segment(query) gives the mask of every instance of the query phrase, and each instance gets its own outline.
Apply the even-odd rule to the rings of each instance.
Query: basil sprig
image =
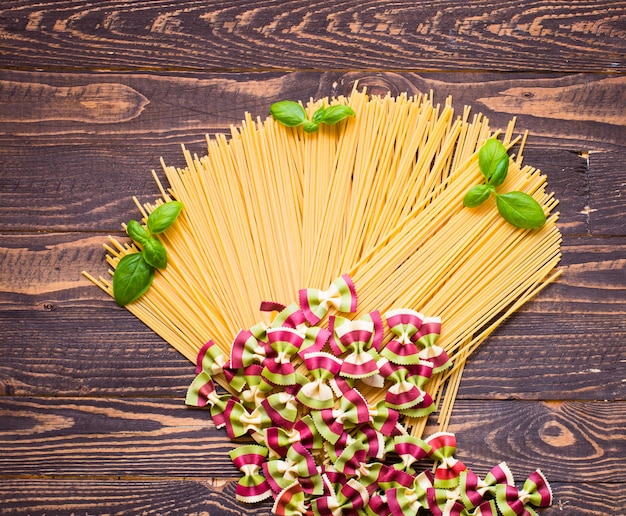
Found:
[[[530,229],[539,229],[545,224],[546,218],[543,209],[533,197],[524,192],[516,191],[501,194],[496,191],[496,187],[500,186],[505,180],[508,172],[509,158],[506,147],[497,138],[489,138],[479,151],[478,158],[479,168],[485,180],[484,184],[475,185],[464,196],[463,203],[465,207],[472,208],[479,206],[493,194],[496,199],[496,206],[501,216],[509,223],[519,228]]]
[[[143,249],[139,252],[126,255],[119,261],[113,276],[113,290],[114,298],[119,306],[124,306],[142,296],[151,286],[156,269],[165,269],[167,265],[167,252],[161,241],[153,235],[162,233],[174,223],[183,208],[183,204],[179,201],[170,201],[159,206],[148,216],[145,227],[135,220],[129,220],[126,230],[128,235]]]
[[[355,115],[354,109],[346,105],[334,105],[326,107],[322,106],[316,110],[310,120],[309,119],[304,108],[300,103],[288,100],[273,103],[270,109],[270,113],[274,119],[286,126],[291,127],[296,127],[302,125],[305,132],[314,132],[318,130],[321,123],[332,125],[337,123],[346,118]]]

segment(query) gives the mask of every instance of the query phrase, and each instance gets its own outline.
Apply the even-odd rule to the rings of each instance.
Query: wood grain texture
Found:
[[[153,202],[160,194],[150,170],[156,170],[166,184],[159,160],[162,155],[168,164],[184,166],[180,143],[121,145],[109,138],[102,137],[94,147],[85,146],[81,148],[66,144],[51,147],[23,146],[16,150],[0,148],[0,160],[7,159],[0,166],[0,231],[9,232],[18,230],[28,232],[44,229],[53,233],[89,231],[120,234],[122,222],[138,216],[138,211],[132,199],[135,195],[143,202]],[[586,234],[597,228],[596,233],[624,234],[623,227],[613,219],[626,202],[622,196],[615,196],[611,207],[607,206],[603,198],[590,198],[586,161],[570,150],[553,149],[549,153],[530,144],[525,153],[525,163],[539,169],[548,176],[548,187],[561,202],[559,226],[564,234]],[[201,155],[207,154],[205,142],[191,142],[187,147]],[[606,187],[620,190],[619,175],[605,178]],[[604,207],[610,220],[603,223]],[[597,223],[589,226],[592,219]]]
[[[213,515],[248,514],[269,514],[268,502],[245,509],[234,500],[234,483],[239,475],[228,459],[227,452],[232,446],[210,422],[206,411],[186,408],[173,400],[104,398],[12,398],[0,399],[0,417],[4,424],[0,429],[0,496],[4,509],[16,514],[69,514],[78,510],[105,513],[192,514],[199,512]],[[566,514],[617,515],[626,508],[623,487],[626,483],[621,465],[626,448],[626,406],[622,403],[548,403],[469,401],[458,400],[451,428],[457,435],[459,450],[456,456],[482,476],[495,464],[506,460],[519,484],[538,466],[550,478],[554,489],[554,512],[566,510]]]
[[[271,512],[271,503],[266,502],[247,506],[234,501],[234,481],[224,483],[222,479],[170,480],[154,480],[150,479],[109,481],[105,480],[30,479],[8,480],[0,479],[0,499],[4,500],[4,507],[13,515],[102,514],[188,515],[237,516],[243,514],[254,516],[268,516]],[[553,482],[554,505],[552,510],[541,511],[541,515],[555,514],[571,516],[622,516],[626,507],[626,483],[566,484]]]
[[[0,10],[0,57],[6,66],[17,68],[51,66],[60,69],[167,69],[190,70],[310,69],[405,70],[424,69],[594,71],[624,71],[626,4],[622,1],[529,2],[493,1],[460,2],[454,0],[385,2],[381,0],[324,2],[318,0],[252,1],[231,0],[215,3],[187,0],[173,3],[168,0],[112,3],[99,0],[86,3],[39,1],[35,3],[13,0],[5,2]]]
[[[604,153],[590,153],[588,157],[592,174],[590,178],[589,199],[589,223],[591,232],[609,235],[620,235],[623,231],[625,210],[622,203],[626,195],[626,157],[623,153],[608,152]],[[598,218],[594,217],[597,212],[602,212],[602,216]]]
[[[481,475],[505,459],[519,482],[540,466],[552,483],[555,504],[542,514],[626,515],[626,477],[622,465],[626,452],[626,238],[624,226],[626,170],[626,1],[423,1],[341,0],[332,4],[316,0],[134,1],[6,0],[0,6],[0,513],[21,515],[144,514],[270,515],[271,502],[245,507],[234,500],[237,473],[226,453],[234,446],[204,411],[184,407],[184,393],[195,374],[193,365],[79,274],[82,270],[106,275],[103,245],[108,233],[123,236],[119,224],[138,214],[131,197],[150,202],[159,194],[150,174],[162,156],[169,165],[184,165],[180,145],[205,153],[205,134],[225,132],[247,112],[264,118],[272,102],[349,94],[356,83],[376,95],[432,92],[440,103],[450,95],[458,113],[466,104],[489,118],[493,128],[502,128],[515,115],[519,132],[530,131],[524,162],[541,169],[559,201],[563,276],[502,325],[468,361],[450,427],[458,435],[458,456]]]
[[[0,498],[4,509],[14,515],[26,515],[99,514],[185,515],[228,516],[237,516],[244,514],[254,516],[268,516],[271,512],[271,503],[267,501],[252,505],[245,505],[235,501],[235,482],[226,479],[197,477],[189,480],[180,479],[168,480],[163,479],[121,480],[91,479],[93,480],[67,479],[34,479],[22,478],[16,481],[0,479]]]
[[[536,468],[540,468],[552,481],[576,483],[581,482],[621,482],[620,464],[626,452],[624,434],[626,415],[622,402],[566,402],[559,401],[538,403],[514,401],[458,400],[449,430],[457,434],[458,455],[468,466],[485,473],[495,464],[504,459],[511,468],[517,480],[521,480]]]
[[[4,358],[0,366],[0,392],[17,395],[100,395],[169,396],[182,397],[193,375],[193,366],[125,310],[116,306],[109,297],[80,275],[83,269],[97,275],[106,273],[101,246],[106,236],[86,233],[3,234],[0,253],[0,322],[5,330],[0,335],[0,353]],[[575,399],[626,399],[626,383],[622,374],[626,358],[624,318],[626,314],[626,239],[566,235],[563,245],[562,277],[500,327],[470,360],[459,396],[465,398]]]
[[[626,79],[623,75],[542,73],[462,73],[440,72],[403,73],[391,72],[251,72],[243,74],[231,73],[119,73],[93,74],[77,71],[60,73],[48,72],[20,72],[0,68],[0,141],[7,140],[15,148],[23,137],[36,146],[58,145],[60,137],[76,145],[101,147],[106,144],[101,138],[111,138],[121,150],[140,143],[165,144],[202,142],[206,133],[225,132],[231,124],[239,124],[245,111],[261,117],[268,116],[270,104],[278,98],[306,99],[349,94],[356,83],[374,95],[432,92],[439,103],[451,96],[458,113],[466,105],[488,117],[495,128],[505,127],[511,118],[517,117],[519,131],[529,130],[534,143],[577,151],[604,151],[623,147],[626,139],[626,114],[614,107],[621,101]]]
[[[0,414],[4,423],[0,431],[0,477],[23,476],[74,478],[88,476],[96,478],[220,478],[239,479],[240,473],[231,463],[228,452],[235,445],[228,440],[224,430],[215,428],[207,410],[186,408],[181,400],[126,398],[38,398],[0,397]],[[458,449],[455,456],[483,475],[502,460],[508,463],[517,479],[521,481],[536,468],[541,468],[551,481],[576,483],[595,482],[626,483],[626,474],[620,466],[626,451],[626,404],[622,402],[552,402],[538,403],[521,401],[457,400],[450,430],[457,434]]]
[[[595,76],[530,78],[522,75],[503,81],[499,75],[411,74],[258,74],[248,77],[215,75],[181,79],[174,76],[57,74],[5,72],[0,86],[0,160],[0,230],[119,231],[121,222],[137,214],[130,197],[137,194],[150,201],[159,193],[149,171],[160,168],[160,156],[169,164],[183,165],[181,144],[201,154],[206,152],[205,134],[226,131],[230,124],[238,124],[245,111],[264,117],[275,97],[303,98],[349,93],[356,82],[376,93],[407,91],[413,93],[435,90],[441,101],[451,94],[458,111],[468,104],[489,117],[494,128],[504,127],[519,108],[517,128],[531,132],[525,160],[548,175],[549,183],[562,202],[560,228],[565,232],[624,235],[617,218],[624,209],[622,173],[604,173],[602,164],[619,161],[620,147],[626,139],[626,123],[595,122],[614,112],[615,99],[626,86],[626,79],[599,79]],[[612,191],[611,205],[589,187],[589,163],[597,164],[602,190]],[[569,87],[588,92],[582,103],[594,106],[585,116],[580,115],[579,98],[566,94]],[[525,105],[523,83],[528,83],[527,89],[545,90],[543,100],[532,97]],[[56,98],[56,108],[44,107],[51,98]],[[598,84],[608,80],[609,94]],[[556,96],[561,98],[557,112],[553,106]],[[523,99],[507,107],[508,99]],[[604,208],[609,220],[603,222]],[[540,118],[541,108],[547,114]]]

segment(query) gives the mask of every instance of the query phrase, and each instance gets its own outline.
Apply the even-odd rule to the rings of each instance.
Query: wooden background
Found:
[[[356,80],[375,93],[433,91],[439,101],[452,94],[456,108],[469,104],[501,128],[516,114],[518,129],[531,131],[524,162],[542,169],[559,199],[563,237],[562,280],[548,288],[498,330],[470,360],[464,378],[450,429],[458,434],[459,457],[480,474],[505,459],[520,481],[539,466],[553,484],[555,504],[545,514],[626,515],[626,128],[626,1],[395,1],[369,0],[85,1],[3,0],[0,7],[0,514],[270,514],[268,502],[250,509],[234,502],[236,471],[227,458],[228,440],[203,413],[185,408],[183,401],[195,367],[81,276],[83,268],[100,275],[105,269],[102,245],[108,234],[122,235],[119,223],[137,215],[131,196],[151,202],[158,193],[150,174],[162,155],[168,164],[184,165],[180,144],[203,154],[205,134],[225,130],[242,119],[244,111],[265,117],[271,102],[348,93]]]

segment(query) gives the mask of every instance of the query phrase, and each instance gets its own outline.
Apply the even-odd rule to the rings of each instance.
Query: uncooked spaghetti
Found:
[[[358,290],[358,318],[374,310],[384,313],[400,306],[441,317],[443,322],[439,342],[452,360],[453,367],[435,374],[424,387],[440,406],[440,430],[446,429],[465,362],[475,350],[504,319],[559,275],[554,270],[560,258],[560,235],[556,226],[555,199],[545,191],[545,177],[532,167],[522,165],[523,138],[513,139],[514,120],[501,136],[504,144],[515,152],[504,187],[530,193],[548,216],[546,225],[538,230],[521,230],[500,219],[491,200],[472,210],[463,207],[463,195],[481,179],[476,152],[488,138],[499,135],[482,115],[471,116],[468,107],[456,119],[450,98],[442,105],[435,104],[431,95],[370,96],[355,90],[349,97],[311,101],[304,107],[310,115],[322,104],[350,104],[357,116],[308,134],[299,127],[286,128],[270,117],[255,120],[249,115],[227,135],[207,137],[207,153],[201,157],[183,149],[186,167],[162,166],[170,187],[164,188],[154,173],[163,201],[138,207],[144,218],[161,202],[176,198],[186,206],[178,220],[161,238],[169,254],[168,268],[157,273],[149,292],[126,307],[191,361],[211,338],[228,357],[235,334],[258,323],[260,303],[270,300],[288,304],[296,300],[301,288],[325,288],[337,277],[348,273]],[[110,238],[108,262],[113,270],[121,257],[138,249]],[[379,389],[363,384],[360,389],[372,404],[384,396]],[[407,419],[415,437],[423,433],[426,417]],[[111,295],[111,281],[86,275]]]

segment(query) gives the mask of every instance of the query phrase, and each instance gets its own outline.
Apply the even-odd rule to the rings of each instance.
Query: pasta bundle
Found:
[[[471,115],[469,107],[456,117],[450,98],[443,105],[435,104],[431,95],[372,96],[355,90],[348,98],[312,100],[304,107],[311,116],[320,105],[349,104],[357,115],[309,134],[300,127],[286,128],[271,117],[256,120],[247,114],[244,121],[227,135],[207,136],[207,153],[199,157],[182,148],[187,166],[179,168],[162,164],[169,186],[165,188],[153,172],[163,198],[155,204],[137,205],[145,219],[159,204],[175,198],[185,206],[177,222],[160,237],[168,252],[168,268],[157,272],[150,290],[126,307],[192,362],[209,339],[228,357],[236,334],[259,323],[259,307],[268,300],[289,306],[305,288],[326,289],[335,279],[347,274],[357,288],[358,302],[354,318],[361,318],[374,311],[387,315],[399,307],[442,318],[438,345],[450,356],[453,367],[434,373],[424,387],[439,409],[440,430],[446,431],[463,368],[468,357],[507,317],[559,275],[560,235],[556,226],[555,199],[546,190],[546,178],[537,170],[521,163],[525,137],[513,138],[514,119],[503,134],[492,131],[485,116]],[[518,229],[500,218],[492,199],[473,209],[463,208],[464,193],[482,180],[477,154],[482,144],[497,135],[513,155],[503,188],[529,193],[547,213],[547,223],[539,230]],[[111,238],[107,245],[109,266],[114,269],[124,255],[137,251],[137,247]],[[359,381],[359,390],[371,404],[385,396],[372,382]],[[416,437],[422,435],[428,418],[408,416],[407,423]],[[87,275],[98,286],[112,295],[111,280]],[[232,387],[219,377],[226,390]]]

